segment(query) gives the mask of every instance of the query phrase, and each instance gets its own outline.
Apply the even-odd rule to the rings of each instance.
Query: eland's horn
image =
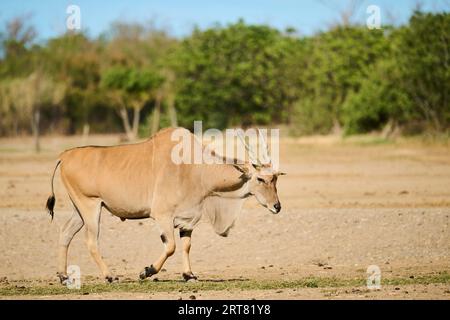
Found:
[[[268,144],[267,146],[266,140],[263,134],[262,135],[262,130],[258,129],[258,132],[261,143],[259,146],[260,147],[262,152],[260,152],[260,154],[262,153],[263,160],[263,164],[271,164],[271,159],[269,153]],[[266,130],[265,128],[264,130]]]
[[[238,136],[248,152],[250,160],[253,164],[261,165],[260,161],[259,160],[255,155],[254,151],[253,150],[245,140],[245,138],[242,133],[242,130],[238,130],[237,133]]]

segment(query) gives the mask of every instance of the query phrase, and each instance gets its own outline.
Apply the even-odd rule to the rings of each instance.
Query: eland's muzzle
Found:
[[[277,214],[278,213],[281,211],[281,206],[280,202],[277,202],[274,206],[274,208]]]

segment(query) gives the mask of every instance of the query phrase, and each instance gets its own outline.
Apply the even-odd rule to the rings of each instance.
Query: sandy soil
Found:
[[[193,269],[200,279],[297,279],[308,276],[347,277],[364,274],[368,265],[379,265],[383,277],[407,276],[433,273],[450,269],[450,147],[408,142],[392,144],[377,144],[362,142],[341,142],[323,138],[310,139],[284,139],[281,148],[281,168],[289,174],[279,179],[279,195],[284,209],[278,216],[272,215],[253,200],[247,202],[240,218],[228,238],[222,238],[214,234],[211,227],[204,221],[194,232],[191,254]],[[58,176],[55,185],[57,200],[55,219],[52,224],[43,208],[50,191],[50,178],[58,153],[68,147],[84,144],[79,137],[48,137],[43,140],[44,151],[36,156],[30,151],[31,139],[0,139],[0,277],[9,281],[40,280],[55,283],[57,241],[59,228],[68,218],[70,211],[69,202]],[[104,210],[100,239],[102,254],[113,271],[123,279],[136,279],[140,270],[159,256],[162,246],[156,224],[151,220],[122,222]],[[420,299],[424,298],[449,299],[449,284],[395,286],[383,286],[381,291],[372,292],[362,288],[307,288],[276,290],[222,291],[208,291],[196,293],[196,298],[291,299],[381,299]],[[69,255],[69,263],[79,265],[84,278],[91,279],[100,275],[86,248],[82,231],[73,241]],[[103,298],[186,299],[191,295],[175,293],[118,293],[96,294],[81,297],[92,299]],[[180,279],[181,255],[178,251],[165,265],[165,271],[157,275],[161,279]],[[87,144],[116,144],[119,138],[112,136],[95,136],[88,139]],[[80,296],[58,296],[58,298],[80,298]]]

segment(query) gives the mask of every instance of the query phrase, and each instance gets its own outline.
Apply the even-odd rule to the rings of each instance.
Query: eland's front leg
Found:
[[[166,218],[161,220],[157,219],[157,221],[161,230],[161,239],[164,245],[164,251],[158,259],[154,263],[147,267],[141,272],[139,276],[141,280],[151,276],[159,272],[167,259],[174,254],[176,247],[174,235],[174,230],[173,219]]]
[[[191,240],[192,230],[186,230],[180,229],[180,238],[182,242],[183,250],[183,254],[182,258],[183,264],[183,273],[182,275],[184,280],[187,281],[193,280],[197,280],[197,277],[192,273],[189,254],[190,252],[191,244]]]

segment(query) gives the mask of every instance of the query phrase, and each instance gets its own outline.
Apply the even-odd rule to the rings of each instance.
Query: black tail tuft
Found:
[[[56,202],[54,194],[52,194],[48,199],[46,204],[46,208],[48,211],[51,217],[52,221],[53,221],[54,213],[53,209],[54,211],[55,202]]]
[[[61,160],[58,160],[58,161],[53,172],[53,173],[51,181],[51,195],[48,199],[46,204],[46,208],[48,211],[51,217],[52,222],[53,221],[54,213],[54,208],[56,200],[55,197],[53,185],[53,181],[55,176],[56,171],[61,162]]]

